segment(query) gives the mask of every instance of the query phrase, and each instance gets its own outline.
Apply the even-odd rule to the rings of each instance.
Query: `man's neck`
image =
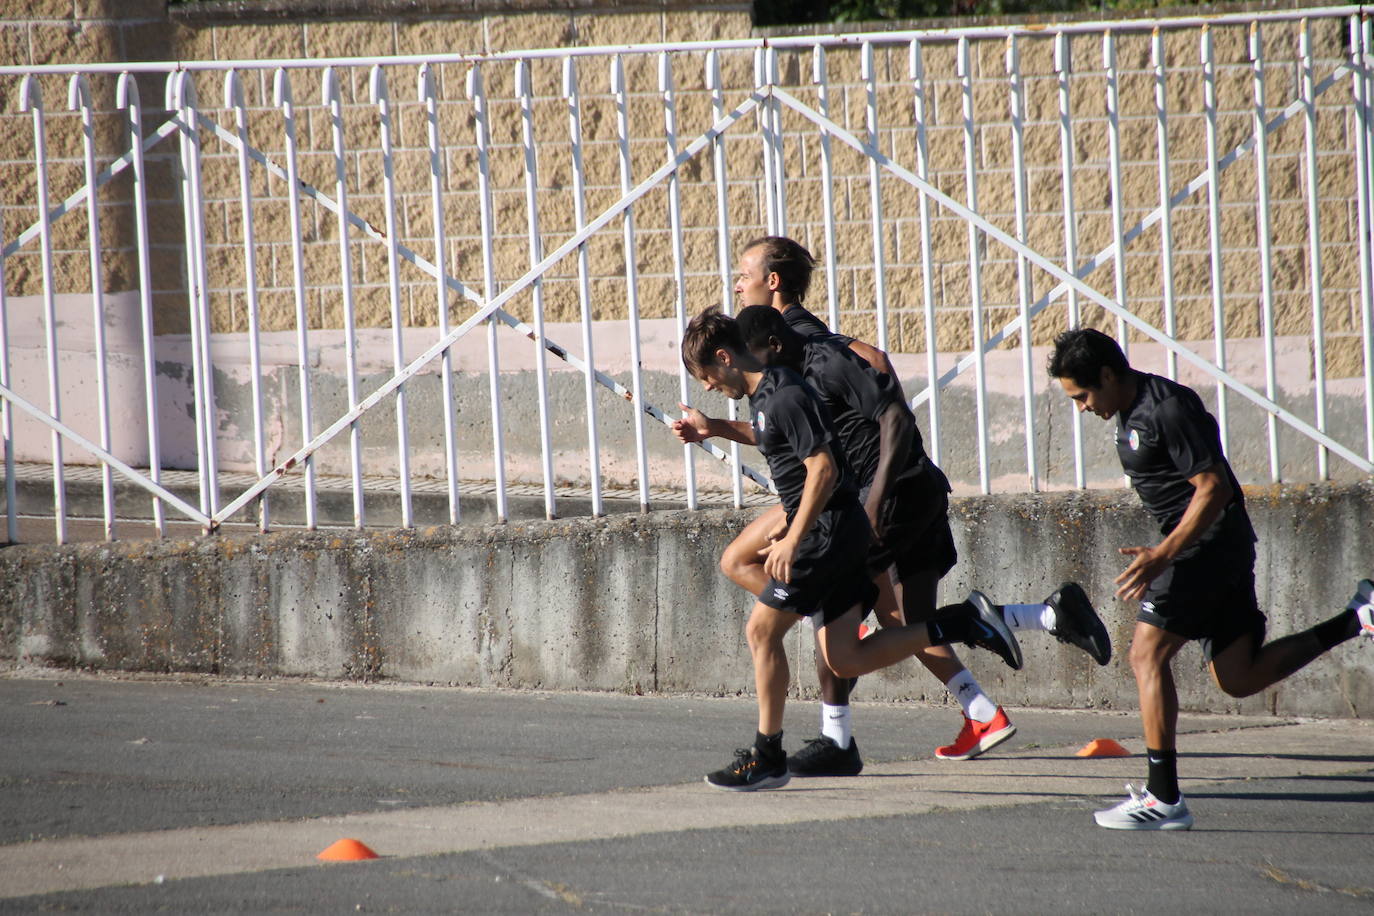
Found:
[[[762,370],[757,371],[743,370],[742,374],[745,381],[745,388],[746,396],[752,396],[756,391],[763,378],[764,374]]]

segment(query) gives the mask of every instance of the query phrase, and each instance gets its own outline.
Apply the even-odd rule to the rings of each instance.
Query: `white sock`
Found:
[[[995,717],[997,707],[984,693],[976,680],[967,668],[946,682],[947,689],[961,704],[965,716],[975,721],[982,722],[989,722]]]
[[[847,749],[850,745],[852,734],[852,724],[851,709],[849,705],[839,706],[829,705],[823,703],[821,707],[821,729],[822,735],[833,740],[840,749]]]
[[[1057,620],[1053,607],[1043,603],[1033,604],[1008,604],[1003,606],[1004,621],[1012,630],[1040,630],[1049,631],[1055,628]]]

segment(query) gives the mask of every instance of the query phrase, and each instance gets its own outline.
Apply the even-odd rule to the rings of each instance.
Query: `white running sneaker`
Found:
[[[1111,829],[1130,830],[1189,830],[1193,824],[1193,819],[1181,794],[1176,804],[1166,804],[1156,798],[1147,790],[1139,791],[1128,782],[1126,786],[1130,797],[1116,806],[1094,812],[1094,819],[1099,826]]]
[[[1374,640],[1374,581],[1365,578],[1358,583],[1356,593],[1347,606],[1355,611],[1361,633]]]

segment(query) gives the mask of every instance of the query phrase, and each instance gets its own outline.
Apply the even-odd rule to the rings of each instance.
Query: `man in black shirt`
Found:
[[[991,608],[966,603],[945,608],[946,616],[927,624],[887,629],[860,643],[857,627],[875,591],[865,569],[871,533],[849,465],[837,448],[828,416],[814,392],[790,369],[763,367],[744,347],[736,321],[711,308],[691,321],[681,344],[684,363],[705,388],[734,399],[749,398],[749,421],[715,421],[711,433],[757,446],[766,459],[785,512],[769,535],[763,567],[767,580],[752,609],[745,631],[753,661],[759,708],[758,730],[752,747],[739,751],[731,764],[705,778],[713,787],[741,791],[784,786],[790,778],[781,745],[783,710],[789,676],[783,638],[803,616],[813,617],[825,663],[840,677],[855,677],[900,661],[935,643],[977,639],[1019,667],[1021,653],[1009,629]]]
[[[1129,658],[1137,683],[1148,758],[1148,782],[1143,793],[1128,785],[1129,799],[1094,815],[1098,825],[1115,829],[1189,829],[1194,821],[1178,788],[1176,760],[1177,694],[1169,664],[1188,640],[1199,640],[1217,685],[1234,697],[1250,696],[1285,678],[1335,646],[1362,633],[1374,638],[1374,583],[1367,579],[1358,582],[1356,595],[1340,614],[1307,630],[1264,644],[1266,619],[1259,609],[1254,588],[1255,534],[1246,511],[1243,492],[1222,451],[1217,424],[1193,390],[1170,380],[1132,369],[1115,340],[1094,329],[1074,329],[1058,336],[1048,371],[1080,408],[1107,420],[1117,418],[1116,448],[1123,467],[1144,505],[1158,523],[1163,538],[1156,545],[1119,548],[1131,563],[1116,580],[1118,597],[1141,602]]]
[[[877,617],[884,624],[916,623],[935,614],[938,583],[957,557],[948,523],[948,480],[926,457],[914,419],[908,409],[883,416],[885,433],[893,436],[897,421],[911,430],[888,442],[892,456],[911,439],[911,459],[924,462],[933,473],[915,473],[900,481],[903,498],[899,513],[890,518],[886,540],[906,539],[903,567],[896,570],[901,592],[900,602],[885,568],[875,567],[880,596]],[[779,312],[788,326],[807,341],[827,340],[846,348],[881,381],[884,404],[896,399],[905,407],[905,396],[887,354],[863,341],[834,333],[802,304],[817,262],[796,240],[780,237],[761,237],[743,246],[734,290],[742,307],[765,305]],[[958,761],[972,759],[1012,737],[1017,732],[1003,708],[990,699],[950,646],[934,646],[916,656],[961,705],[963,724],[953,743],[935,749],[936,758]],[[835,678],[818,655],[816,665],[822,701],[821,734],[790,760],[794,775],[853,775],[863,767],[852,738],[851,683]],[[1014,629],[1041,629],[1088,649],[1101,665],[1110,657],[1110,643],[1087,598],[1076,584],[1067,583],[1045,602],[1004,606],[1005,620]],[[732,580],[749,590],[758,574],[758,551],[776,518],[765,514],[748,527],[727,551],[721,565]],[[863,468],[873,466],[854,456],[867,453],[876,465],[877,449],[849,442],[844,430],[867,426],[877,437],[878,417],[850,411],[851,421],[843,421],[833,399],[829,399],[851,460]],[[893,482],[860,475],[868,496],[870,521],[879,526],[878,511]],[[1068,621],[1082,621],[1075,638],[1068,637]],[[838,377],[835,384],[853,389]],[[891,470],[904,470],[899,462]]]

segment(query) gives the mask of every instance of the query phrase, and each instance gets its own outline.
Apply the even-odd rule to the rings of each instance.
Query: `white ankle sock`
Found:
[[[970,671],[965,669],[946,682],[947,689],[961,704],[965,716],[979,722],[988,722],[995,717],[997,707],[984,693]]]
[[[847,749],[850,745],[852,734],[852,721],[850,705],[834,706],[823,703],[821,707],[821,732],[823,736],[831,738],[840,749]]]
[[[1003,605],[1004,620],[1012,630],[1051,630],[1055,627],[1057,620],[1053,607],[1043,603],[1033,604],[1011,604]]]

